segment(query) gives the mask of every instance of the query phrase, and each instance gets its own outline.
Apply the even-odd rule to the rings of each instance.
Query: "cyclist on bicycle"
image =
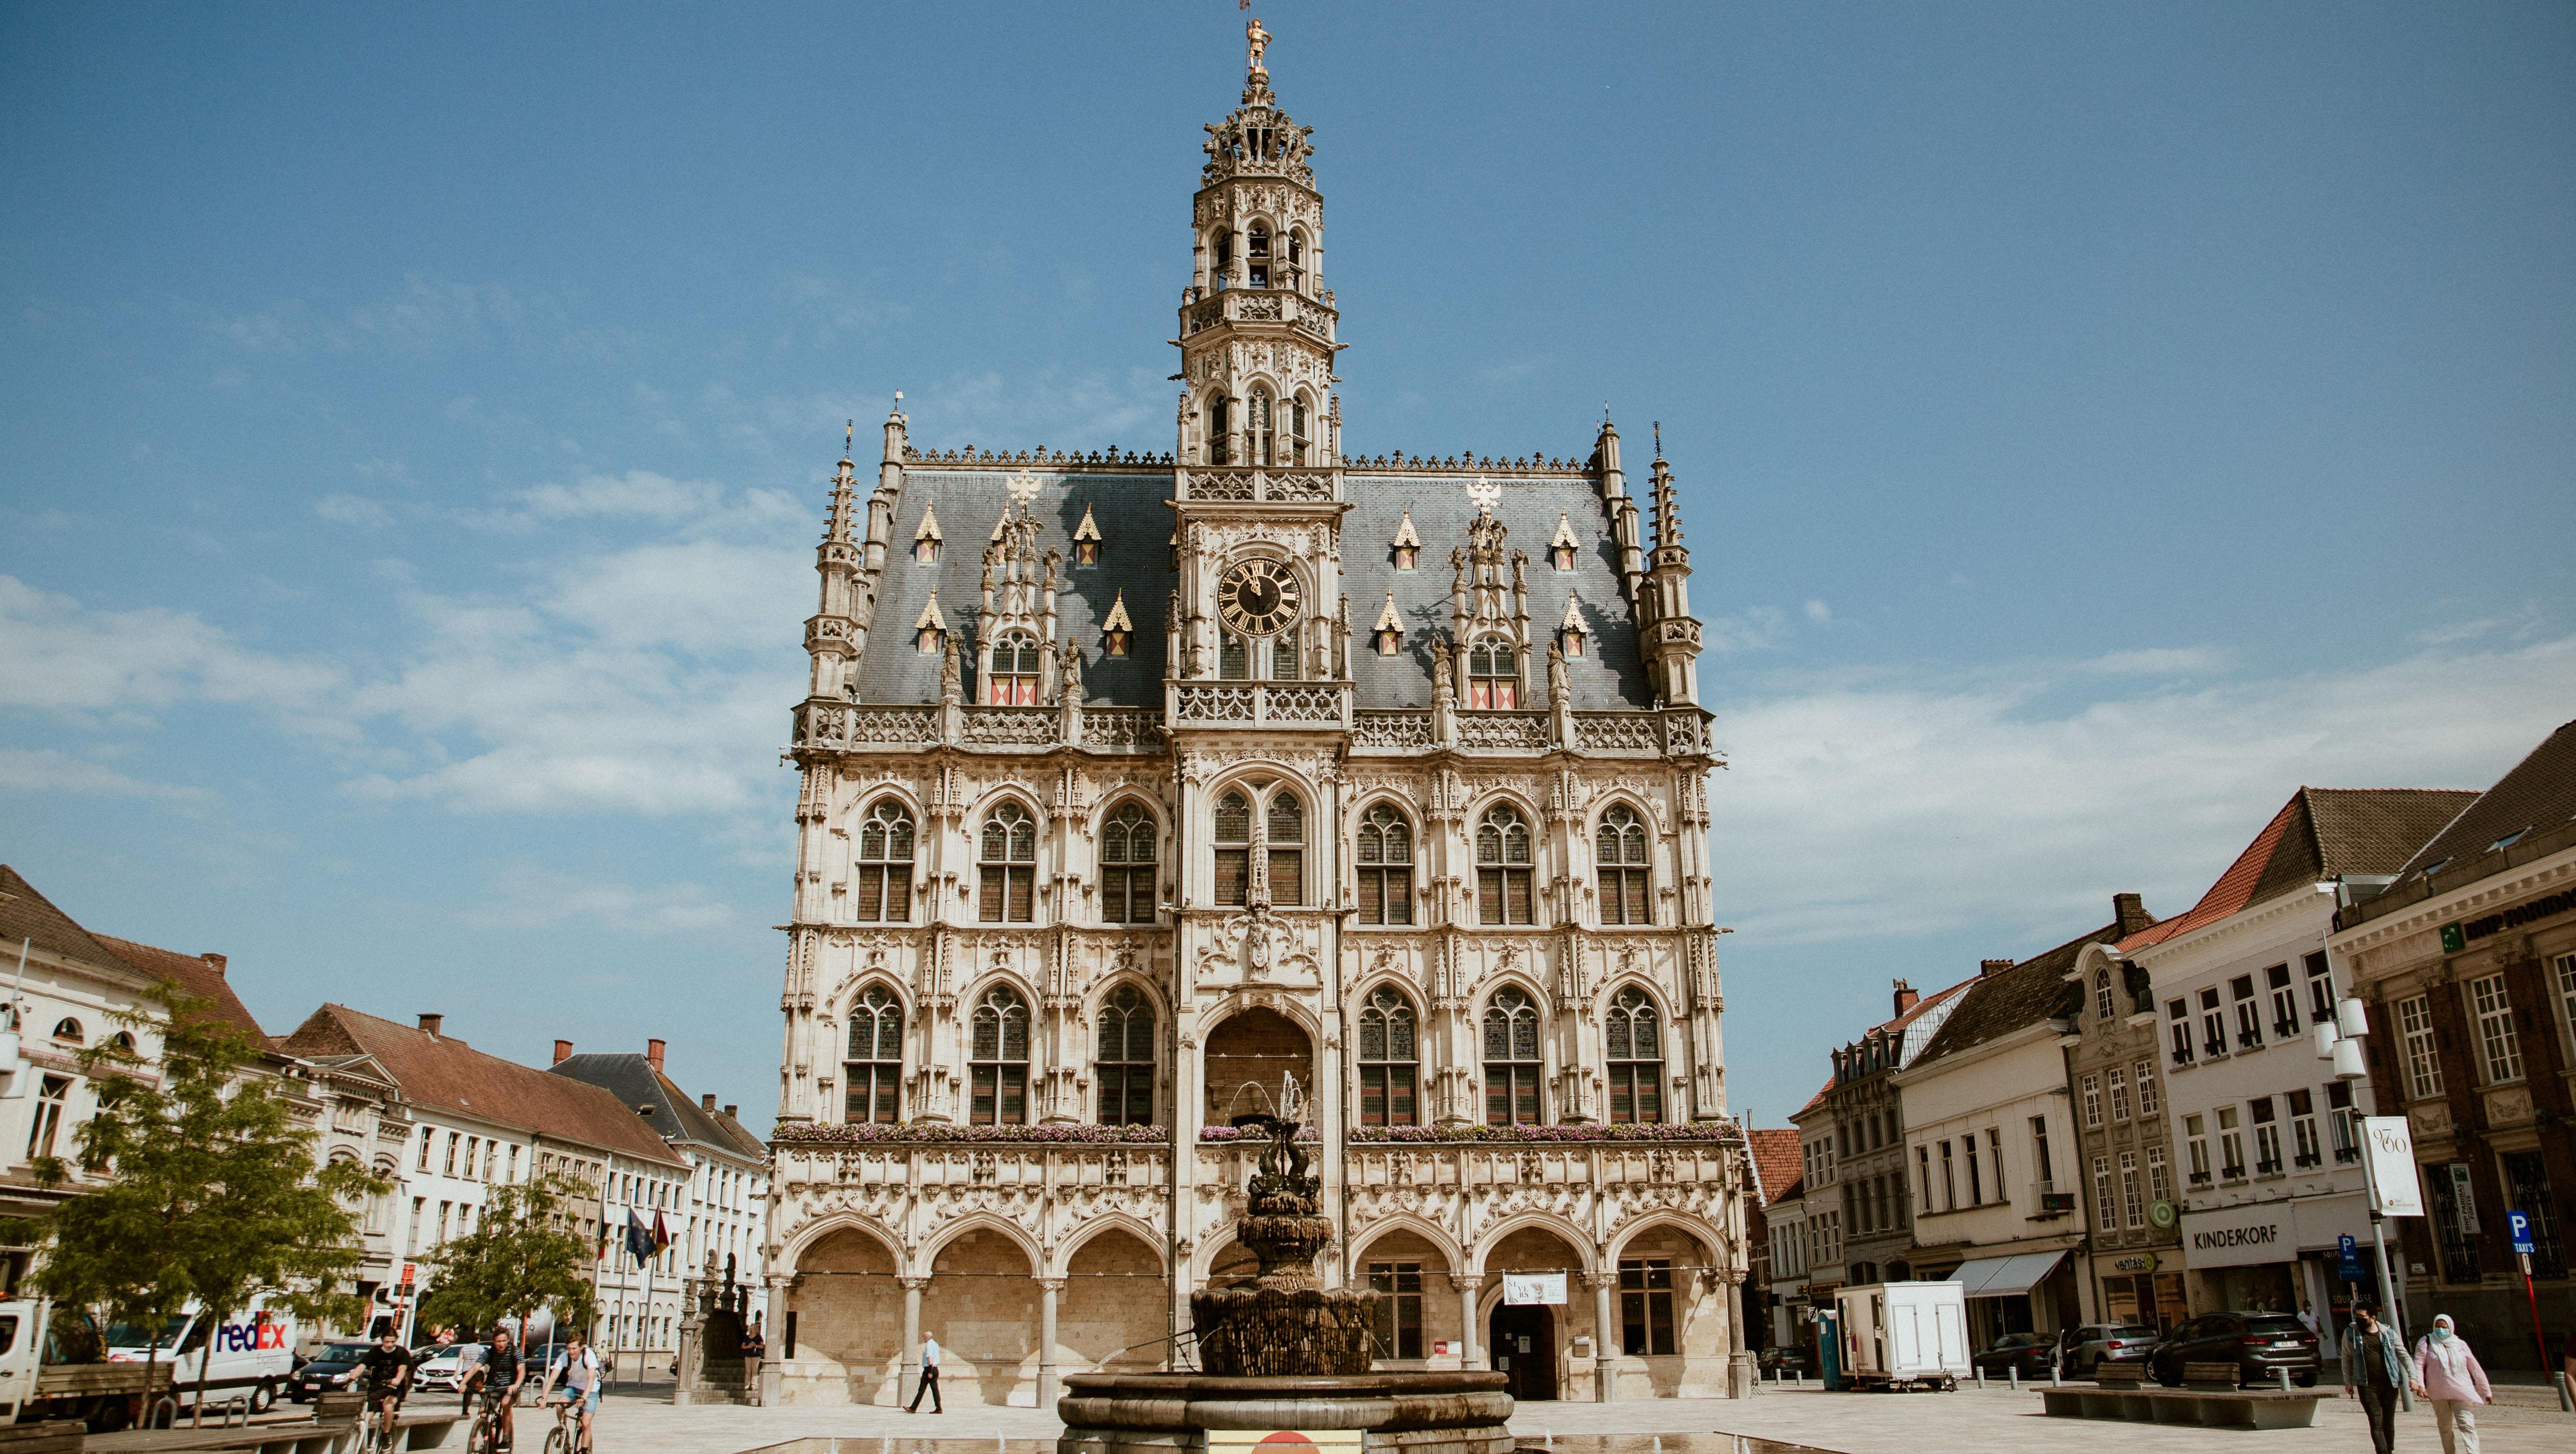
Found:
[[[549,1369],[546,1382],[550,1391],[559,1381],[577,1410],[579,1425],[579,1450],[592,1449],[592,1421],[599,1404],[602,1382],[600,1362],[579,1333],[571,1333]]]
[[[524,1380],[526,1366],[507,1329],[495,1329],[471,1381],[481,1392],[485,1407],[484,1418],[488,1421],[487,1448],[490,1454],[507,1454],[514,1441],[513,1409],[516,1392]]]
[[[415,1360],[401,1345],[398,1334],[389,1327],[382,1335],[379,1344],[369,1349],[360,1361],[358,1369],[366,1386],[367,1407],[378,1415],[378,1439],[384,1447],[391,1447],[392,1431],[402,1400],[408,1391]]]

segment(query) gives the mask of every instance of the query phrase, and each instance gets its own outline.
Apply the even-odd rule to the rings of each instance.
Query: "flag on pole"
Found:
[[[651,1234],[656,1253],[668,1248],[671,1244],[672,1240],[662,1213],[657,1210],[653,1222]]]
[[[658,1249],[652,1228],[645,1223],[638,1209],[630,1208],[628,1225],[625,1235],[626,1248],[637,1260],[640,1265],[650,1261]]]

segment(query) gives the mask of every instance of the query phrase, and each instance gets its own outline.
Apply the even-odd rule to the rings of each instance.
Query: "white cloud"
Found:
[[[0,791],[131,797],[186,804],[211,802],[213,795],[200,788],[143,781],[99,764],[72,757],[58,751],[0,748]]]
[[[2150,648],[2109,653],[2082,663],[2085,670],[2102,676],[2171,677],[2209,674],[2223,671],[2229,663],[2230,653],[2214,647]]]
[[[2037,673],[2003,673],[1963,684],[1893,676],[1785,682],[1755,700],[1717,707],[1716,731],[1732,765],[1711,783],[1723,922],[1772,944],[1935,934],[1983,924],[2060,934],[2102,919],[2111,891],[2141,889],[2161,915],[2185,909],[2297,787],[2484,787],[2576,710],[2576,637],[2511,650],[2425,653],[2376,667],[2190,689],[2148,687],[2041,712],[2033,705],[2064,686]]]
[[[653,471],[633,470],[620,475],[590,473],[567,483],[546,483],[512,493],[496,508],[466,513],[465,524],[514,533],[545,524],[582,520],[622,520],[703,530],[715,529],[774,530],[818,517],[779,491],[756,489],[733,493],[717,482],[676,480]]]
[[[1776,607],[1760,606],[1739,613],[1707,619],[1703,627],[1703,645],[1707,651],[1723,654],[1766,649],[1777,645],[1786,634],[1788,627],[1786,615]]]
[[[1804,613],[1811,622],[1821,625],[1830,623],[1832,615],[1829,605],[1821,599],[1810,599],[1804,603]]]
[[[241,646],[231,634],[190,613],[153,606],[122,612],[86,610],[76,599],[35,588],[12,576],[0,575],[0,706],[63,714],[150,710],[189,698],[260,705],[291,717],[308,711],[330,693],[342,674],[329,664],[260,653]]]
[[[323,520],[373,529],[384,527],[392,523],[392,514],[381,502],[340,492],[322,497],[314,503],[315,513]]]
[[[643,889],[612,881],[583,879],[523,863],[494,876],[462,921],[473,928],[540,929],[577,922],[617,931],[642,934],[693,932],[724,927],[734,919],[733,910],[696,883],[678,883]]]

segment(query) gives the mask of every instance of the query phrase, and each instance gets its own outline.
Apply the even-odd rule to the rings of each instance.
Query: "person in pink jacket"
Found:
[[[2492,1390],[2480,1363],[2464,1339],[2458,1336],[2450,1314],[2437,1315],[2430,1333],[2418,1341],[2414,1356],[2414,1392],[2431,1402],[2445,1454],[2480,1454],[2480,1442],[2473,1409],[2492,1402]]]

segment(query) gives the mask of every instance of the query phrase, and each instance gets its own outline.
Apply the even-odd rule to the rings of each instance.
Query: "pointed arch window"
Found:
[[[1208,432],[1206,442],[1207,463],[1214,466],[1224,466],[1233,462],[1232,436],[1234,413],[1232,399],[1221,394],[1212,398],[1208,407]]]
[[[1360,923],[1371,925],[1408,925],[1412,923],[1413,837],[1409,821],[1389,804],[1375,804],[1360,817],[1357,848]]]
[[[1663,1073],[1659,1016],[1655,1004],[1643,990],[1632,986],[1622,991],[1613,1002],[1606,1027],[1609,1119],[1613,1122],[1655,1123],[1662,1120],[1661,1082]]]
[[[1219,292],[1225,289],[1231,284],[1231,267],[1233,260],[1233,237],[1230,229],[1221,229],[1214,234],[1212,281],[1213,288]]]
[[[1272,399],[1267,390],[1256,388],[1250,396],[1247,424],[1249,434],[1247,454],[1253,462],[1266,467],[1275,464],[1273,431],[1274,425]]]
[[[1358,1021],[1361,1125],[1413,1125],[1418,1123],[1418,1060],[1415,1013],[1409,1001],[1391,987],[1381,987],[1370,995],[1362,1007]]]
[[[1283,905],[1303,904],[1304,816],[1302,804],[1293,794],[1284,790],[1275,792],[1269,800],[1265,820],[1267,879],[1272,902]]]
[[[1651,837],[1636,811],[1623,803],[1606,810],[1596,834],[1601,922],[1605,925],[1645,925],[1653,923],[1651,907]]]
[[[1247,233],[1247,256],[1249,287],[1266,288],[1270,287],[1271,239],[1266,224],[1254,222]]]
[[[844,1066],[845,1120],[853,1124],[892,1124],[899,1120],[899,1089],[902,1067],[903,1008],[896,996],[884,985],[870,985],[853,1005],[849,1017],[846,1060]]]
[[[1287,463],[1294,466],[1305,466],[1311,463],[1309,429],[1309,404],[1305,395],[1300,394],[1289,403],[1289,442]]]
[[[1130,801],[1113,810],[1104,822],[1101,835],[1101,884],[1102,920],[1108,923],[1152,923],[1156,917],[1156,821],[1141,805]]]
[[[1248,799],[1240,791],[1229,791],[1218,800],[1213,817],[1215,903],[1222,906],[1242,906],[1248,903],[1251,842],[1251,807]]]
[[[979,919],[984,922],[1032,922],[1033,913],[1036,824],[1028,809],[1016,802],[1003,802],[986,818],[979,841]]]
[[[988,676],[988,702],[997,705],[1034,705],[1038,703],[1044,650],[1034,636],[1016,633],[1001,638],[993,648]]]
[[[903,922],[909,919],[915,837],[913,821],[900,802],[883,798],[871,807],[860,828],[856,870],[855,917],[862,922]]]
[[[1512,641],[1500,636],[1487,636],[1478,639],[1470,651],[1468,707],[1482,709],[1510,710],[1517,707],[1519,682],[1516,651]]]
[[[1289,287],[1299,289],[1304,288],[1305,268],[1305,238],[1302,230],[1293,228],[1285,235],[1284,244],[1286,257],[1285,280]]]
[[[996,987],[985,996],[973,1014],[970,1039],[971,1123],[979,1125],[1019,1125],[1028,1123],[1028,1012],[1024,999],[1009,987]]]
[[[1104,1125],[1153,1125],[1155,1015],[1150,1001],[1132,984],[1117,989],[1102,1006],[1099,1018],[1095,1074],[1099,1085],[1098,1122]]]
[[[1480,923],[1490,925],[1527,925],[1533,923],[1531,834],[1526,820],[1516,807],[1506,804],[1496,806],[1483,817],[1476,831],[1477,879]]]
[[[1483,1048],[1487,1125],[1535,1125],[1541,1122],[1540,1076],[1542,1069],[1537,1008],[1523,991],[1509,986],[1494,993],[1483,1018]]]

